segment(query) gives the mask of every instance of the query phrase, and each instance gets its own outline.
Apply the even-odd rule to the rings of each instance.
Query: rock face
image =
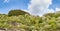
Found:
[[[5,31],[5,29],[4,28],[0,28],[0,31]]]
[[[1,31],[6,31],[4,30],[0,30]]]
[[[21,31],[19,30],[7,29],[9,30],[0,30],[1,31]]]
[[[21,31],[19,30],[14,28],[10,29],[11,28],[7,29],[9,28],[3,29],[5,28],[0,28],[0,31]]]

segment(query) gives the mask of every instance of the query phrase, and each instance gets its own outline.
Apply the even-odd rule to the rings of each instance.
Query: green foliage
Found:
[[[48,17],[50,17],[48,18],[55,17],[56,18],[60,16],[60,11],[55,12],[57,13],[48,13],[43,16]]]
[[[48,13],[43,16],[48,16],[53,17],[54,15],[54,13]]]
[[[7,28],[13,29],[11,28],[21,29],[19,30],[23,29],[25,31],[58,31],[59,30],[60,31],[60,16],[57,16],[60,14],[56,13],[50,14],[51,13],[47,14],[42,17],[36,16],[32,16],[28,14],[23,15],[15,16],[8,17],[7,15],[0,14],[0,28],[6,28],[9,29]]]
[[[29,14],[29,13],[22,10],[10,10],[8,14],[8,16],[15,16],[22,15]]]

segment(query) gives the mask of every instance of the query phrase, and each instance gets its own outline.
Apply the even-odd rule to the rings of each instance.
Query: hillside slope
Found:
[[[19,16],[11,16],[11,17],[8,17],[8,15],[0,14],[0,30],[2,29],[2,30],[9,31],[10,30],[10,31],[60,31],[60,16],[57,16],[57,15],[60,15],[60,14],[55,13],[50,15],[48,14],[48,15],[45,15],[43,17],[39,17],[39,16],[31,16],[31,15],[25,14],[25,15],[19,15]],[[54,15],[54,16],[51,16],[51,15]],[[55,15],[56,15],[57,17],[55,17]],[[54,14],[56,14],[54,15]]]

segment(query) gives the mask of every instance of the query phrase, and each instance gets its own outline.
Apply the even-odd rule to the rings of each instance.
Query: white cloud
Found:
[[[40,15],[38,16],[42,16],[47,13],[52,13],[56,12],[52,9],[48,9],[46,10],[42,10],[41,13],[37,13]]]
[[[53,4],[52,3],[52,0],[31,0],[29,5],[28,6],[29,13],[33,15],[40,15],[40,16],[44,14],[54,12],[54,10],[52,9],[48,9],[49,5]]]
[[[56,11],[60,11],[60,8],[56,8]]]
[[[9,2],[9,0],[4,0],[4,3]]]

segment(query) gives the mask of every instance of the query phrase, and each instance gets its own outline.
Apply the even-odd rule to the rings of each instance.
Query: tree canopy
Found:
[[[10,10],[8,14],[8,16],[15,16],[22,15],[29,14],[29,13],[22,10]]]

